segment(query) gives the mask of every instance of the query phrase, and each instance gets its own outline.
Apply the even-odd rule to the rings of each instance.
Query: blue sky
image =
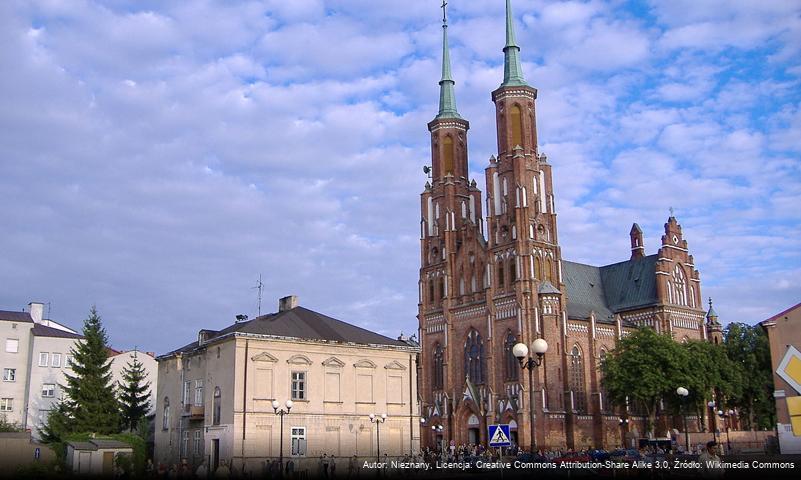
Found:
[[[416,331],[419,198],[430,153],[426,123],[436,114],[441,46],[439,1],[104,1],[0,1],[0,225],[0,309],[20,309],[31,300],[50,302],[53,318],[78,328],[92,303],[99,306],[114,345],[166,352],[191,340],[200,328],[223,328],[239,313],[256,314],[256,281],[261,273],[265,284],[263,311],[275,311],[278,297],[295,292],[303,305],[389,335]],[[628,259],[628,230],[635,220],[645,229],[647,253],[655,253],[670,207],[674,208],[702,276],[702,295],[712,296],[723,321],[757,322],[801,300],[801,5],[793,1],[552,2],[513,0],[525,77],[539,92],[537,117],[541,147],[554,167],[560,240],[564,258],[598,265]],[[458,111],[470,121],[470,170],[483,189],[483,170],[495,146],[491,92],[502,81],[503,0],[451,0],[448,12]]]

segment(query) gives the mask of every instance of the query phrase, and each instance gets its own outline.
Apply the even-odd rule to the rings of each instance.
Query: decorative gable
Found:
[[[251,361],[258,362],[270,362],[274,363],[278,361],[278,359],[274,356],[267,352],[263,352],[251,357]]]
[[[354,365],[354,367],[359,368],[369,368],[373,369],[377,368],[377,365],[373,362],[369,360],[365,359],[364,359],[357,361]]]
[[[385,369],[394,370],[406,370],[406,367],[402,364],[397,361],[393,361],[384,366]]]
[[[291,364],[300,365],[310,365],[312,364],[311,360],[307,357],[303,355],[298,354],[291,357],[287,361],[287,363]]]
[[[341,368],[345,366],[345,363],[335,357],[331,357],[322,362],[324,366],[337,368]]]

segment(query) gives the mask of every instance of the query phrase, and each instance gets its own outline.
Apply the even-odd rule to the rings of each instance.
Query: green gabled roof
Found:
[[[613,312],[607,307],[604,292],[604,288],[599,267],[592,266],[563,260],[562,265],[563,280],[567,290],[567,309],[569,318],[580,319],[589,319],[591,312],[595,312],[596,321],[612,321]]]
[[[600,267],[605,293],[607,305],[616,313],[625,310],[652,305],[658,303],[656,287],[656,264],[658,255],[652,255]]]
[[[614,314],[627,310],[654,305],[658,302],[656,290],[656,268],[657,254],[600,267],[566,261],[562,261],[563,280],[567,288],[567,310],[570,318],[584,319],[589,318],[591,312],[595,311],[596,321],[611,321]]]

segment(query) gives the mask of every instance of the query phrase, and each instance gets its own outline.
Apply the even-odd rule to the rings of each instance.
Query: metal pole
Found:
[[[690,453],[689,444],[689,436],[687,420],[686,403],[685,401],[685,409],[683,417],[684,428],[685,438],[685,454],[689,454]]]
[[[532,456],[535,452],[536,443],[535,430],[536,432],[535,423],[535,406],[534,399],[533,376],[532,360],[529,359],[528,367],[529,393],[529,401],[530,423],[530,445]]]
[[[280,430],[279,453],[279,464],[282,477],[284,471],[283,458],[283,418],[284,414],[283,410],[279,413],[280,419]]]
[[[380,423],[377,419],[376,421],[377,431],[377,461],[381,462],[380,461]]]

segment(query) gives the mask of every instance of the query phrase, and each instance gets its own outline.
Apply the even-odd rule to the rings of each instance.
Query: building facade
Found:
[[[767,333],[770,348],[775,390],[774,395],[776,403],[777,424],[776,428],[778,433],[781,454],[801,454],[801,302],[760,323]]]
[[[3,348],[0,352],[0,367],[3,371],[3,379],[0,390],[0,415],[8,421],[29,431],[35,440],[41,439],[41,430],[45,424],[49,413],[65,395],[63,387],[66,383],[66,374],[72,374],[72,352],[83,337],[74,330],[53,320],[44,318],[44,304],[32,301],[24,312],[0,311],[0,339],[3,343]],[[112,377],[114,385],[123,381],[122,372],[135,351],[120,352],[109,349]],[[158,372],[154,355],[138,352],[138,359],[144,366],[151,384],[151,403],[155,409],[155,390]]]
[[[240,471],[261,472],[266,463],[280,457],[282,441],[284,459],[293,458],[297,466],[316,462],[320,455],[375,457],[379,453],[394,456],[419,451],[420,422],[417,398],[417,344],[410,340],[394,340],[298,306],[296,297],[284,297],[278,311],[249,321],[244,319],[220,331],[201,330],[196,341],[158,358],[159,369],[156,420],[155,461],[167,464],[177,463],[184,458],[193,466],[205,461],[213,471],[222,461]],[[278,401],[284,409],[287,399],[295,403],[283,419],[283,438],[280,418],[274,411],[272,401]],[[378,427],[370,420],[369,414],[388,417]]]
[[[496,111],[497,154],[490,157],[485,171],[487,194],[485,199],[469,175],[467,136],[470,123],[458,113],[448,47],[447,24],[443,24],[443,62],[438,115],[427,125],[431,138],[431,178],[421,195],[421,263],[419,285],[420,386],[422,415],[429,426],[421,438],[424,446],[439,446],[441,442],[486,443],[487,424],[509,423],[515,440],[523,447],[531,446],[529,402],[535,402],[536,445],[544,447],[580,447],[621,445],[627,432],[619,427],[620,414],[605,402],[599,371],[600,362],[616,341],[638,326],[650,326],[660,332],[670,332],[678,341],[709,338],[719,343],[722,329],[715,319],[706,322],[700,291],[700,277],[677,219],[670,214],[657,252],[647,256],[641,228],[635,223],[629,233],[631,248],[626,261],[598,267],[564,260],[561,255],[551,163],[538,148],[536,121],[537,91],[523,78],[510,4],[507,0],[503,83],[490,95]],[[544,338],[550,346],[533,379],[534,396],[529,398],[529,384],[511,350],[518,341],[530,345],[535,338]],[[642,431],[644,417],[634,409],[627,412],[630,430]]]
[[[40,430],[43,426],[51,409],[63,395],[61,386],[66,382],[65,373],[71,373],[71,351],[77,341],[82,338],[77,332],[55,321],[43,318],[44,304],[37,302],[31,302],[25,312],[0,311],[0,338],[3,338],[5,348],[0,355],[0,361],[3,372],[2,394],[0,400],[0,415],[4,415],[6,420],[30,431],[34,439],[40,439]]]

